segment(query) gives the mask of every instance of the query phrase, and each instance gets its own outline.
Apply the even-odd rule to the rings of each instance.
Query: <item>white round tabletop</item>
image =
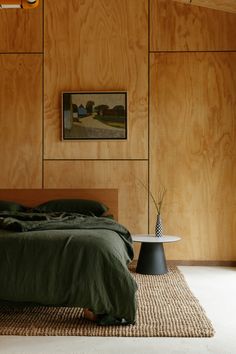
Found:
[[[139,234],[135,235],[132,235],[132,238],[133,242],[137,242],[152,243],[167,243],[179,241],[181,239],[179,236],[163,235],[163,237],[158,237],[154,234]]]

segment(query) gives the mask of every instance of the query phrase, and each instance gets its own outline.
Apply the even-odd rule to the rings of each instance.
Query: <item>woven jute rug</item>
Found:
[[[25,307],[12,309],[8,307],[0,307],[0,335],[44,336],[113,336],[136,337],[210,337],[214,335],[214,331],[212,326],[203,309],[190,290],[181,272],[175,267],[169,267],[168,274],[156,276],[132,273],[138,284],[139,289],[137,295],[138,307],[136,324],[132,325],[124,326],[100,326],[83,318],[82,313],[82,309],[78,308],[38,307]]]

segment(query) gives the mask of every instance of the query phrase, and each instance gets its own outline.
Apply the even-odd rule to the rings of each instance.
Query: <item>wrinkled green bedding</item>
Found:
[[[134,323],[136,307],[135,294],[137,286],[128,269],[127,265],[133,257],[132,239],[129,233],[123,226],[108,218],[86,217],[76,214],[7,213],[2,211],[0,218],[0,301],[20,302],[56,306],[74,306],[91,308],[97,314],[108,314],[115,318],[123,318],[129,323]]]

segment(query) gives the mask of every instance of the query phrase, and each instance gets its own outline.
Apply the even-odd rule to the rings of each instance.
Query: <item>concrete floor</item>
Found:
[[[194,267],[179,267],[184,275],[191,289],[202,305],[212,322],[216,332],[213,338],[148,338],[122,338],[84,337],[34,337],[0,336],[0,353],[3,354],[69,354],[90,354],[94,353],[105,354],[147,354],[157,353],[166,354],[203,354],[207,353],[218,354],[236,354],[236,268],[216,267]]]

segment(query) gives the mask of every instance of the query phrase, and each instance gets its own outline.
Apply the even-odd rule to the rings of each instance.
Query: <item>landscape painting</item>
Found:
[[[115,92],[63,92],[62,96],[63,124],[63,140],[84,139],[127,139],[127,92]]]

